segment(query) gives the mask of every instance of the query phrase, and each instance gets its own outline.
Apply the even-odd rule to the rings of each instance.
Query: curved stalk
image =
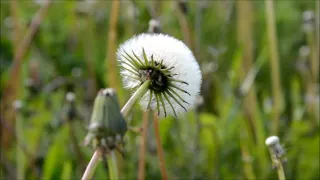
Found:
[[[101,156],[101,154],[100,149],[97,149],[94,153],[84,173],[82,177],[82,180],[87,180],[91,179],[96,168],[99,160]]]
[[[122,107],[121,113],[125,119],[127,117],[134,104],[140,99],[141,99],[144,94],[148,91],[148,88],[150,84],[150,80],[148,80],[144,82],[131,97],[127,102],[123,108]]]

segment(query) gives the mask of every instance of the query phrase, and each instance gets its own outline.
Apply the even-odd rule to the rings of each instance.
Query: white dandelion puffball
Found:
[[[144,110],[150,108],[158,111],[161,116],[166,116],[167,114],[176,115],[188,110],[194,106],[196,101],[196,96],[199,95],[202,78],[199,66],[192,52],[183,42],[168,35],[158,34],[140,34],[130,39],[121,45],[120,46],[117,53],[117,58],[122,68],[121,73],[125,88],[131,89],[135,89],[141,86],[145,81],[150,80],[150,84],[148,88],[148,92],[141,99],[140,104]]]

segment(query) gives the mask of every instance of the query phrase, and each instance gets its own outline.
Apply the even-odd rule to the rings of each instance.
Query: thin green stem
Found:
[[[164,151],[162,147],[162,145],[159,130],[159,121],[158,117],[156,113],[154,113],[154,127],[156,139],[157,148],[157,152],[159,159],[160,168],[162,177],[163,180],[167,180],[168,178],[168,177],[165,164]]]
[[[16,120],[16,129],[17,147],[17,159],[16,157],[17,163],[17,179],[25,179],[24,175],[24,171],[25,167],[24,168],[25,161],[25,157],[24,153],[22,149],[19,145],[20,144],[24,142],[23,127],[22,120],[23,120],[21,115],[19,111]]]
[[[144,180],[145,178],[145,167],[146,151],[147,135],[148,131],[149,111],[147,111],[143,113],[143,124],[142,133],[142,137],[140,141],[139,161],[138,168],[138,180]]]
[[[282,101],[281,82],[280,77],[279,62],[278,47],[276,31],[275,17],[274,8],[274,4],[273,0],[266,0],[266,14],[267,22],[266,20],[267,26],[268,40],[270,56],[271,77],[272,81],[272,92],[274,105],[273,106],[273,114],[272,112],[273,117],[272,130],[273,134],[278,134],[279,126],[279,120],[281,112],[282,106]]]
[[[128,115],[133,106],[138,100],[142,98],[142,97],[148,90],[150,84],[150,80],[148,80],[144,82],[131,97],[127,102],[123,108],[122,108],[121,112],[124,118],[126,118]]]
[[[120,162],[122,158],[117,157],[119,156],[119,155],[117,151],[113,150],[112,150],[109,155],[108,159],[107,159],[109,171],[109,176],[111,180],[116,180],[120,179],[121,166],[121,162]]]
[[[281,163],[280,161],[277,166],[277,171],[279,180],[285,180],[286,179],[285,176],[283,165],[282,161]]]
[[[285,180],[286,178],[285,179],[285,174],[282,161],[280,160],[282,159],[277,158],[277,157],[274,153],[274,149],[273,151],[271,147],[269,147],[269,150],[272,162],[273,162],[273,164],[277,169],[278,179],[281,180]]]

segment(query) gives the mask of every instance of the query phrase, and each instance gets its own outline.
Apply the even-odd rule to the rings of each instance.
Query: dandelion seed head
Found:
[[[279,143],[279,138],[276,136],[271,136],[267,138],[265,142],[267,146],[271,146]]]
[[[271,136],[267,138],[265,142],[266,144],[269,148],[271,155],[278,159],[281,159],[283,156],[284,158],[285,152],[283,148],[280,143],[279,138],[276,136]]]
[[[142,83],[148,79],[151,81],[148,92],[141,98],[140,104],[145,111],[148,106],[151,92],[152,96],[150,103],[150,108],[156,109],[158,105],[164,108],[160,108],[160,115],[180,113],[195,106],[196,97],[199,93],[202,78],[199,66],[194,57],[190,49],[182,42],[170,36],[161,34],[141,34],[130,39],[121,45],[118,50],[117,55],[118,60],[122,68],[121,74],[125,88],[132,89],[139,87]],[[128,57],[128,55],[137,60],[136,66]]]

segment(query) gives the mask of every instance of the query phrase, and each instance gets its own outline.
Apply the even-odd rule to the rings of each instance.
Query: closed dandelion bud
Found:
[[[161,116],[176,115],[193,107],[196,102],[196,97],[199,93],[202,78],[199,66],[192,53],[188,47],[182,42],[170,36],[161,34],[141,34],[130,39],[120,46],[117,53],[118,60],[122,68],[121,72],[125,88],[136,90],[146,82],[151,82],[148,85],[148,90],[141,99],[140,104],[143,110],[150,108],[157,111]]]
[[[108,143],[109,144],[115,143],[116,139],[122,138],[127,130],[126,122],[122,116],[120,112],[120,108],[118,103],[118,99],[116,93],[114,89],[108,88],[109,89],[100,90],[96,98],[95,98],[92,116],[90,122],[88,135],[86,136],[84,145],[86,145],[92,141],[95,147],[101,145]]]

